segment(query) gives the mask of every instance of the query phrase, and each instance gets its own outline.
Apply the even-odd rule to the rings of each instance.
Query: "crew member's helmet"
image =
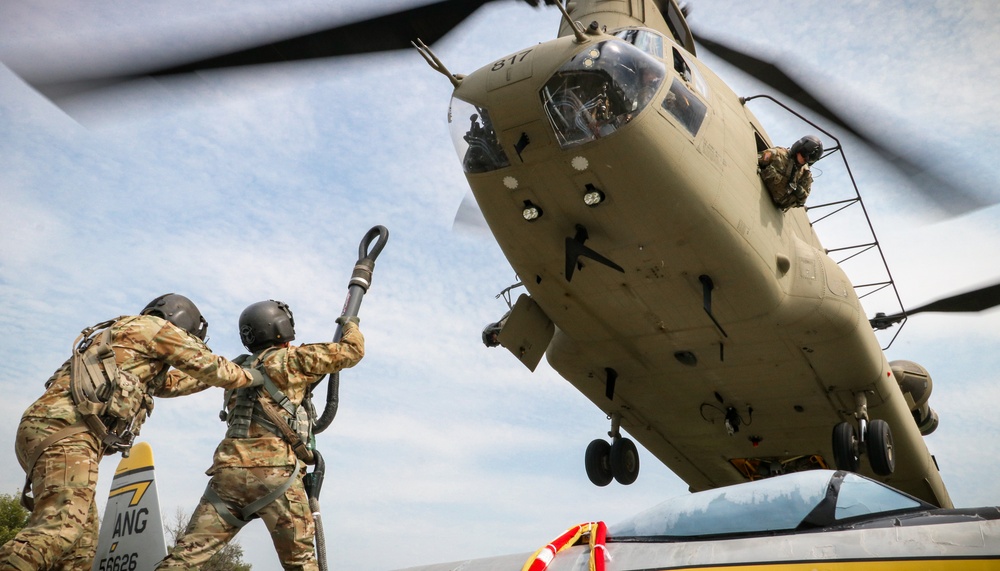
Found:
[[[150,302],[139,314],[144,315],[152,315],[164,319],[202,340],[206,338],[208,324],[198,309],[192,301],[183,295],[169,293],[156,298]]]
[[[267,300],[254,303],[247,307],[241,314],[239,318],[239,331],[241,340],[246,348],[253,352],[272,346],[294,340],[294,320],[292,312],[287,304],[273,300]]]
[[[808,164],[812,164],[819,160],[823,153],[823,146],[821,141],[816,137],[811,135],[803,137],[793,144],[790,150],[791,157],[795,157],[796,153],[801,153]]]

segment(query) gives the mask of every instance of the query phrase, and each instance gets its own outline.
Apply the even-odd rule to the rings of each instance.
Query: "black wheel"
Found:
[[[893,474],[895,463],[893,445],[893,440],[890,427],[886,421],[876,418],[869,423],[866,437],[867,451],[872,470],[878,475],[887,476]]]
[[[597,486],[603,487],[608,485],[612,480],[613,476],[610,457],[611,453],[611,446],[607,441],[600,439],[596,439],[588,445],[585,456],[585,464],[587,475],[591,482]]]
[[[860,454],[858,436],[852,424],[848,422],[842,422],[834,427],[833,434],[833,447],[835,464],[838,469],[857,473],[859,466]]]
[[[630,439],[624,438],[618,438],[611,447],[610,462],[614,479],[623,485],[628,485],[634,482],[637,478],[639,470],[639,456],[635,445]]]

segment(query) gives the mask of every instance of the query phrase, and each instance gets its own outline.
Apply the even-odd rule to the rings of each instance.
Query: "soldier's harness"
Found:
[[[146,393],[147,385],[118,366],[112,345],[111,326],[128,316],[119,316],[84,329],[74,341],[70,366],[70,394],[82,420],[52,434],[35,447],[25,466],[26,480],[20,503],[27,509],[33,509],[33,498],[28,495],[31,488],[31,473],[36,462],[47,448],[59,441],[73,435],[89,431],[99,440],[102,455],[120,452],[127,457],[139,428],[153,408],[152,398]],[[166,376],[169,366],[165,368],[150,382],[154,383]],[[57,377],[58,373],[45,382],[47,390]]]
[[[289,488],[296,478],[301,462],[310,465],[316,464],[318,453],[313,450],[313,428],[316,418],[316,413],[308,394],[299,405],[294,404],[269,377],[262,363],[268,353],[279,348],[269,347],[253,354],[238,356],[233,362],[248,369],[256,369],[263,376],[263,385],[226,390],[223,407],[219,418],[228,424],[226,437],[240,439],[249,437],[251,423],[255,423],[278,436],[292,447],[296,461],[289,477],[284,483],[264,496],[244,507],[235,506],[223,500],[209,483],[206,489],[205,496],[213,505],[221,517],[232,526],[239,528],[250,522],[258,511],[278,498]]]

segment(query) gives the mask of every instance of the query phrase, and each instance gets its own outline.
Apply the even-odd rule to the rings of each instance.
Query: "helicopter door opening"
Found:
[[[758,154],[770,148],[770,146],[763,138],[755,126],[753,130],[754,132],[755,140]]]

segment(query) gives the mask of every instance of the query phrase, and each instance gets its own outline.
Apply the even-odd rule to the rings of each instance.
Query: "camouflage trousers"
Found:
[[[89,571],[96,551],[98,520],[95,498],[100,456],[96,440],[90,433],[84,432],[60,440],[46,449],[36,462],[31,475],[31,483],[34,507],[27,524],[15,537],[0,548],[0,570],[34,571],[38,570]],[[41,441],[51,432],[40,419],[25,419],[18,428],[15,450],[22,465]]]
[[[280,562],[284,570],[307,571],[319,571],[314,546],[314,522],[303,483],[302,468],[283,495],[258,511],[256,515],[263,521],[271,537]],[[212,503],[203,495],[186,530],[164,560],[156,567],[157,571],[179,569],[198,570],[233,538],[241,528],[232,526],[221,517]],[[291,474],[291,467],[257,467],[253,468],[221,468],[216,470],[209,484],[227,504],[240,507],[249,505],[285,483]]]

